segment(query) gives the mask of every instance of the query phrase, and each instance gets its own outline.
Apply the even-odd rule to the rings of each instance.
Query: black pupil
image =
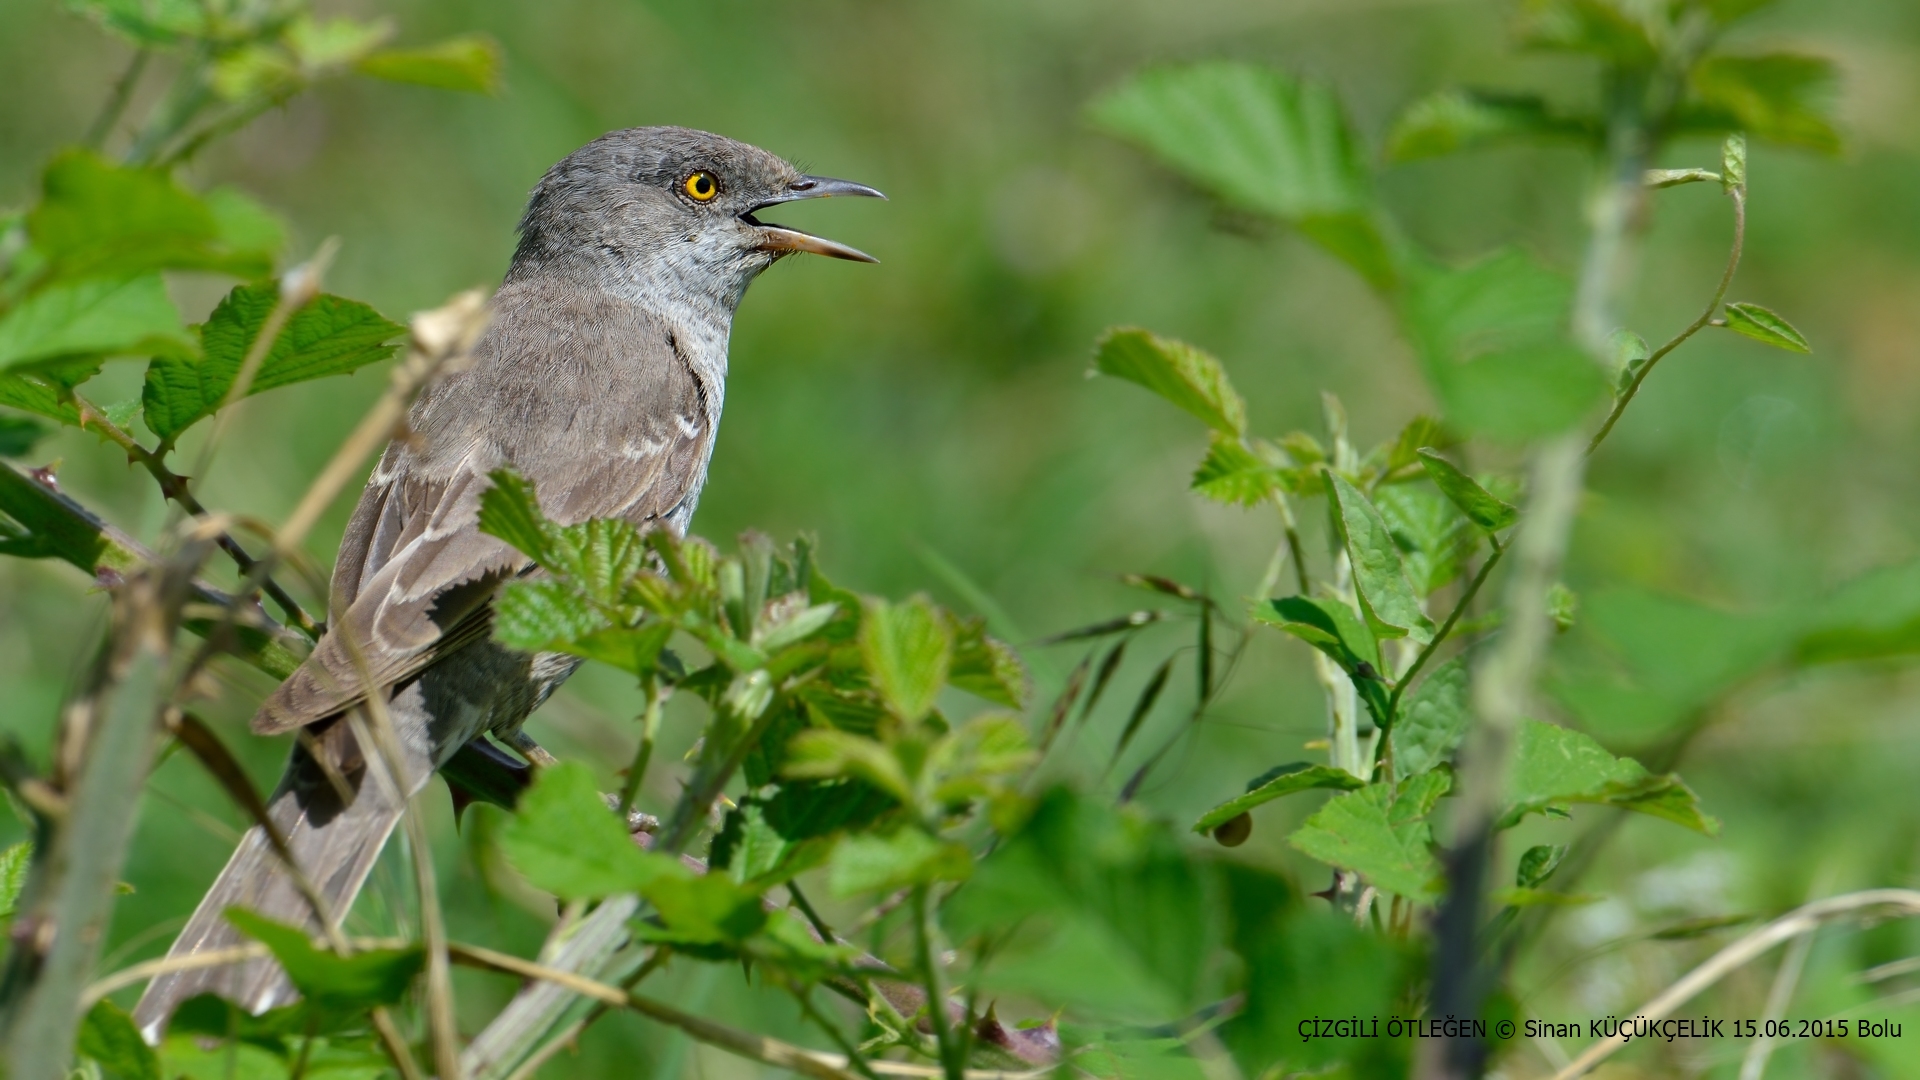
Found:
[[[694,180],[694,185],[695,193],[703,196],[709,194],[712,190],[713,183],[711,178],[705,174],[697,174]]]

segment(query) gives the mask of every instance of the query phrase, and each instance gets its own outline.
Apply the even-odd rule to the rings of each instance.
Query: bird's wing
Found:
[[[699,488],[713,433],[703,386],[659,323],[633,311],[580,310],[577,301],[544,304],[539,318],[570,322],[566,337],[524,333],[484,350],[477,365],[416,412],[416,436],[430,442],[428,453],[392,446],[362,496],[345,534],[334,578],[330,629],[301,667],[268,698],[252,721],[262,735],[287,731],[333,715],[365,697],[367,687],[387,688],[412,678],[436,659],[489,633],[492,597],[502,582],[530,568],[525,555],[477,528],[479,504],[491,470],[509,462],[534,482],[544,513],[563,525],[598,517],[623,517],[645,527],[666,518]],[[522,431],[526,437],[501,443],[499,431]],[[504,424],[505,411],[520,413],[521,425]]]

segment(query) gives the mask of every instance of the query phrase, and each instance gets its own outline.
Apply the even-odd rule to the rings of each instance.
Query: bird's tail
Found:
[[[346,915],[404,809],[406,797],[382,776],[373,778],[354,748],[348,724],[335,720],[312,746],[314,751],[345,766],[322,767],[305,747],[296,747],[283,780],[268,806],[268,815],[286,839],[294,861],[312,883],[336,923]],[[312,903],[298,888],[261,826],[249,830],[167,954],[169,959],[200,955],[250,942],[223,915],[235,905],[321,934]],[[214,992],[255,1014],[292,1001],[297,995],[280,966],[269,957],[165,973],[151,981],[134,1011],[134,1021],[148,1041],[158,1042],[178,1005],[201,993]]]

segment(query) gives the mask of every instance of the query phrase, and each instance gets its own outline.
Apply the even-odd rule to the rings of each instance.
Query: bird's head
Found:
[[[645,127],[611,132],[574,152],[552,167],[532,191],[510,277],[530,273],[558,274],[623,292],[633,290],[667,301],[718,302],[730,313],[753,278],[782,256],[806,252],[865,262],[878,260],[844,244],[759,219],[760,212],[787,202],[844,195],[885,198],[878,190],[850,181],[807,175],[773,153],[722,136],[678,127]]]

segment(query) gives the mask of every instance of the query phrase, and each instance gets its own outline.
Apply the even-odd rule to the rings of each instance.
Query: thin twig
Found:
[[[1796,989],[1814,938],[1812,932],[1795,938],[1789,946],[1769,992],[1764,1014],[1769,1029],[1784,1016]],[[1743,1058],[1739,1080],[1762,1080],[1777,1040],[1770,1032],[1763,1032],[1751,1041]]]
[[[1554,1076],[1553,1080],[1576,1080],[1631,1041],[1634,1025],[1656,1023],[1722,978],[1781,943],[1816,930],[1826,923],[1874,908],[1895,908],[1900,916],[1920,916],[1920,891],[1903,889],[1879,889],[1853,893],[1810,903],[1740,938],[1691,971],[1633,1014],[1622,1033],[1594,1044]]]
[[[1649,356],[1640,366],[1627,386],[1618,393],[1613,408],[1588,445],[1586,453],[1592,455],[1609,434],[1657,363],[1700,330],[1711,323],[1730,286],[1742,257],[1746,224],[1746,195],[1744,187],[1737,187],[1728,192],[1734,206],[1734,233],[1728,262],[1711,300],[1703,312],[1696,320]]]
[[[121,116],[151,56],[151,49],[142,46],[135,53],[127,67],[114,83],[101,109],[83,137],[83,145],[96,150],[102,146]]]
[[[1397,719],[1399,704],[1405,691],[1446,639],[1468,609],[1493,569],[1508,550],[1495,537],[1489,536],[1493,552],[1483,563],[1439,629],[1396,683],[1388,701],[1387,714],[1390,723]],[[1383,751],[1388,740],[1382,739],[1380,746]]]
[[[933,941],[934,930],[928,900],[929,886],[916,885],[911,896],[916,956],[927,996],[926,1007],[947,1080],[960,1080],[964,1064],[958,1057],[958,1049],[946,1007],[947,1001],[937,964]]]
[[[855,1075],[807,1050],[773,1038],[756,1035],[702,1018],[594,979],[476,946],[453,944],[448,947],[451,957],[465,964],[554,983],[584,997],[636,1011],[652,1019],[681,1029],[697,1040],[747,1058],[822,1080],[855,1080]]]

